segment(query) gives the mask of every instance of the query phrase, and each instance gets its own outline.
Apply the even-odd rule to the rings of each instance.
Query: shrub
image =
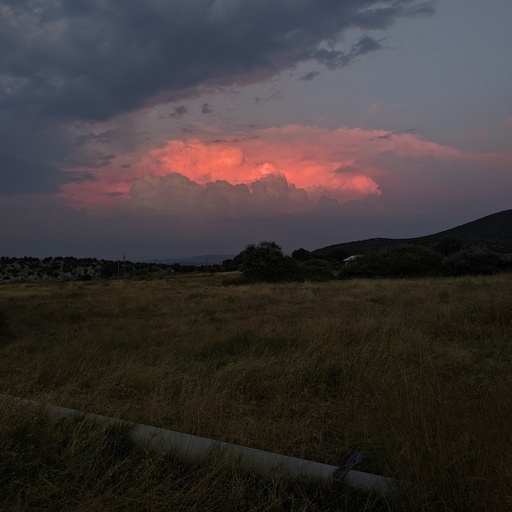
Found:
[[[442,262],[443,270],[445,274],[450,276],[473,275],[489,275],[512,269],[512,255],[497,253],[484,247],[475,246],[462,250],[444,258]]]
[[[299,249],[294,250],[291,255],[292,258],[302,262],[309,260],[312,257],[310,251],[307,250],[303,248],[299,248]]]
[[[312,259],[305,261],[302,265],[303,273],[306,280],[313,281],[327,281],[332,279],[335,277],[333,272],[332,265],[328,261],[319,259]]]
[[[281,248],[276,242],[270,241],[263,241],[258,244],[249,244],[238,256],[241,262],[240,269],[243,272],[244,280],[252,282],[270,282],[299,281],[304,280],[302,269],[299,262],[289,257],[284,256]]]
[[[428,248],[414,245],[402,245],[397,247],[387,248],[372,252],[346,263],[343,267],[340,273],[340,278],[366,278],[389,277],[418,277],[439,275],[441,268],[442,254]]]

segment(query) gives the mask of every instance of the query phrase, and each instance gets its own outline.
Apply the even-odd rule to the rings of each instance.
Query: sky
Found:
[[[376,237],[406,238],[433,234],[512,207],[512,1],[503,0],[186,0],[0,0],[0,254],[7,256],[67,256],[138,260],[214,254],[236,255],[249,243],[276,241],[287,254],[300,247],[311,250],[333,244]]]

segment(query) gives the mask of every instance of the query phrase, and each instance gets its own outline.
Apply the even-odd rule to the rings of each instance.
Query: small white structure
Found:
[[[358,254],[360,255],[352,255],[344,259],[343,262],[348,262],[353,261],[364,256],[365,255]]]

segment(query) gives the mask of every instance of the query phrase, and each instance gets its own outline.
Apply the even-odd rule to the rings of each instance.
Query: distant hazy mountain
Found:
[[[169,259],[148,260],[148,262],[154,262],[156,261],[160,264],[166,264],[170,265],[175,264],[195,266],[221,264],[224,260],[233,258],[233,255],[226,255],[210,254],[208,255],[204,255],[189,257],[187,258]]]
[[[325,257],[333,253],[358,254],[363,254],[370,251],[403,244],[410,244],[426,246],[434,246],[444,239],[457,239],[463,242],[465,246],[475,245],[483,246],[496,251],[505,252],[512,252],[512,210],[508,210],[493,214],[457,227],[434,234],[421,237],[404,239],[376,238],[337,244],[315,250],[312,254]]]

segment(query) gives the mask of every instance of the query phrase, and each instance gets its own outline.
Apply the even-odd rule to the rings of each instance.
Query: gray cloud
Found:
[[[173,118],[181,119],[188,111],[188,109],[183,105],[179,105],[181,106],[176,107],[170,115]]]
[[[365,36],[358,41],[352,48],[353,52],[357,55],[362,55],[380,49],[381,47],[380,43],[374,39],[368,36]]]
[[[211,114],[213,111],[208,103],[204,103],[202,106],[201,111],[202,114]]]
[[[415,131],[415,129],[414,128],[410,128],[402,131],[397,132],[391,131],[388,132],[383,135],[375,136],[367,140],[370,140],[368,141],[383,140],[387,140],[392,138],[393,136],[403,134],[411,133]]]
[[[88,171],[75,171],[73,172],[68,172],[66,173],[68,182],[78,183],[85,182],[89,182],[96,181],[96,176],[92,173]]]
[[[369,36],[365,36],[352,46],[349,52],[345,52],[336,50],[329,50],[324,48],[320,49],[314,53],[314,58],[329,69],[333,69],[346,66],[352,63],[357,57],[377,50],[381,48],[380,43],[376,40]],[[311,74],[310,72],[306,77]]]
[[[242,184],[231,184],[224,180],[219,180],[207,183],[204,187],[180,173],[172,173],[162,177],[148,177],[135,181],[130,191],[130,199],[117,202],[118,211],[157,216],[184,216],[190,218],[203,218],[248,215],[256,215],[267,218],[273,215],[314,209],[318,203],[318,197],[309,197],[307,192],[288,182],[284,175],[275,173],[266,175],[248,185]]]
[[[315,77],[319,75],[319,72],[317,71],[312,71],[300,77],[300,80],[305,81],[310,81],[314,79]]]
[[[74,139],[77,145],[83,145],[90,141],[94,141],[99,142],[106,145],[111,145],[113,141],[118,135],[116,131],[112,130],[108,130],[99,134],[89,133],[80,135],[75,137]]]

